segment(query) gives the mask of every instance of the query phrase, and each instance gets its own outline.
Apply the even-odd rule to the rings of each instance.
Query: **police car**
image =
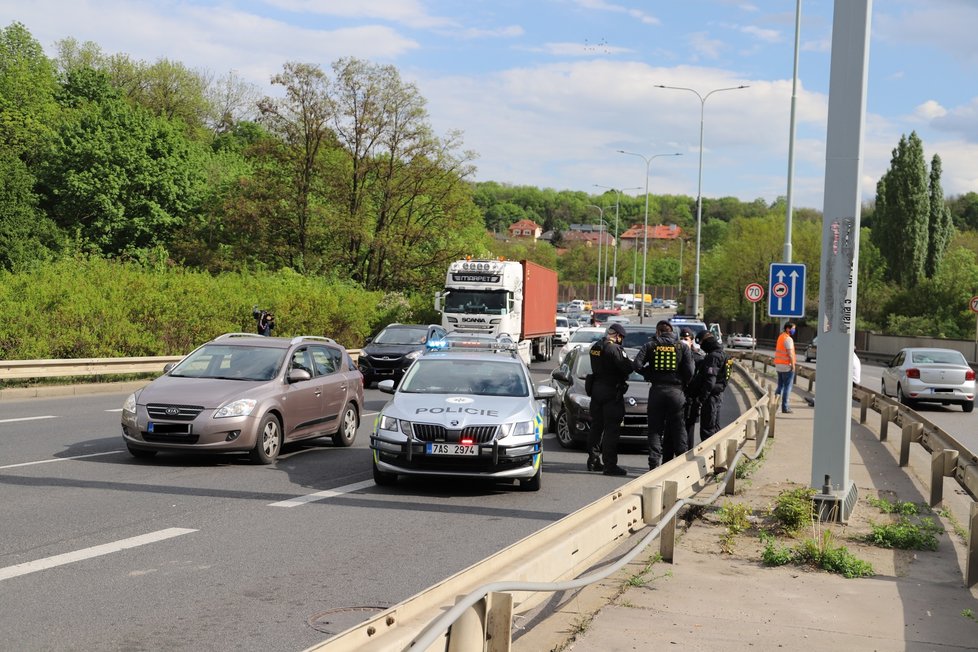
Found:
[[[546,403],[556,392],[547,385],[534,386],[529,371],[512,342],[461,341],[448,339],[430,342],[428,351],[415,361],[396,389],[392,381],[382,381],[377,388],[394,396],[377,417],[370,441],[372,452],[374,482],[379,485],[393,485],[399,475],[483,478],[518,482],[521,488],[531,491],[540,490],[542,470],[541,461]]]

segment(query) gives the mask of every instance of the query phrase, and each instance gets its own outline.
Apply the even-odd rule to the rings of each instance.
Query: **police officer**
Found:
[[[687,449],[686,435],[683,419],[683,407],[685,400],[683,388],[692,378],[694,370],[693,358],[689,348],[679,343],[669,321],[661,320],[656,324],[656,335],[642,346],[635,358],[634,368],[650,382],[648,408],[649,468],[654,469],[662,463],[684,453]]]
[[[700,419],[701,405],[700,396],[695,386],[698,371],[705,356],[695,340],[692,330],[687,327],[682,327],[679,332],[679,341],[690,349],[694,363],[694,371],[693,380],[684,387],[684,396],[683,415],[687,441],[687,450],[693,448],[695,444],[695,433],[696,425]]]
[[[590,357],[592,373],[590,410],[592,419],[592,424],[587,443],[588,454],[587,467],[588,471],[603,471],[604,475],[623,476],[628,472],[619,466],[617,450],[621,423],[625,415],[624,395],[627,390],[626,381],[632,370],[632,365],[621,347],[626,331],[620,323],[612,323],[608,328],[604,338],[594,343],[590,350]]]
[[[703,334],[700,344],[705,356],[692,384],[697,386],[701,405],[700,434],[701,441],[707,439],[720,430],[719,420],[720,410],[724,392],[728,383],[732,362],[725,353],[722,345],[713,334],[707,331]]]

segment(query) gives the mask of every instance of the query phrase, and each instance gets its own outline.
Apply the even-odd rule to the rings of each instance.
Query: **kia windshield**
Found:
[[[204,346],[194,351],[170,371],[169,376],[179,377],[249,381],[268,381],[276,376],[284,361],[286,349],[239,345],[231,346],[214,344]]]

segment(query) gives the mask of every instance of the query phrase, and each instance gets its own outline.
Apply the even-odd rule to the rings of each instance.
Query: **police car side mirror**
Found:
[[[545,385],[539,385],[534,387],[534,399],[546,399],[554,397],[556,394],[555,388]]]
[[[176,363],[169,363],[164,366],[163,371],[164,374],[169,373],[176,365]]]
[[[379,382],[377,386],[378,390],[385,393],[391,394],[395,394],[395,385],[394,380],[388,379]]]
[[[563,383],[568,384],[571,382],[567,368],[564,366],[553,370],[551,376],[553,379]]]

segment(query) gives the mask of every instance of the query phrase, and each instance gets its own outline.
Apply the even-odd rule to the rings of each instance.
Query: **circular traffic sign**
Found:
[[[969,306],[971,311],[977,313],[978,313],[978,296],[975,296],[971,298]]]
[[[745,291],[745,297],[751,302],[755,303],[761,300],[764,295],[764,289],[759,283],[751,283],[746,286]]]
[[[782,282],[779,282],[774,284],[771,290],[772,295],[777,298],[782,298],[788,295],[789,290],[788,285]]]

